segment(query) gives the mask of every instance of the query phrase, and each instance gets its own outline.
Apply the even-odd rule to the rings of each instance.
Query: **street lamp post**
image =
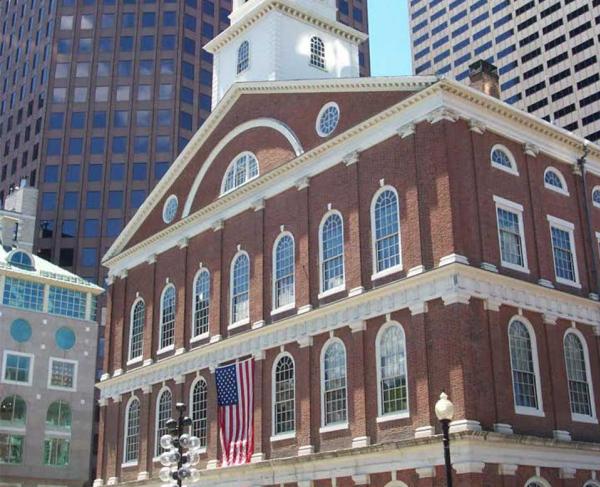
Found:
[[[200,441],[198,437],[192,435],[188,432],[192,424],[192,419],[184,415],[186,407],[184,403],[176,403],[176,409],[179,414],[178,419],[170,419],[165,423],[169,433],[164,435],[160,439],[160,444],[162,448],[166,450],[160,457],[160,462],[164,466],[159,473],[159,478],[165,483],[161,487],[188,487],[183,481],[188,481],[195,482],[199,480],[200,476],[199,470],[193,467],[199,463],[199,455]]]
[[[435,413],[442,426],[444,455],[446,474],[446,483],[447,487],[452,487],[452,470],[450,452],[449,426],[454,414],[454,406],[446,394],[442,392],[438,401],[435,406]]]

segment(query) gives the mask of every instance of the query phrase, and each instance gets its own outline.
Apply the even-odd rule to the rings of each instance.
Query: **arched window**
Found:
[[[341,215],[337,212],[332,212],[325,216],[322,222],[319,234],[320,246],[321,292],[326,292],[343,288],[345,284],[344,269],[344,247],[343,224]]]
[[[526,482],[525,487],[551,487],[551,484],[547,481],[541,477],[535,476],[530,479]]]
[[[174,342],[175,320],[176,306],[176,292],[175,288],[172,284],[168,284],[164,289],[161,296],[160,309],[160,350],[163,350],[173,346]]]
[[[322,425],[325,426],[343,424],[347,422],[347,382],[346,359],[346,352],[345,347],[339,339],[331,339],[324,347],[321,358],[322,412]]]
[[[166,422],[170,419],[172,412],[172,396],[171,392],[168,388],[164,388],[158,395],[156,411],[155,436],[155,456],[159,456],[163,451],[163,450],[160,444],[160,438],[164,435],[168,433],[168,429],[166,426]]]
[[[231,311],[230,315],[231,325],[246,323],[249,317],[249,256],[244,252],[240,252],[233,258],[231,269],[231,282],[230,286],[231,290]]]
[[[510,358],[512,371],[514,399],[517,413],[526,413],[541,412],[541,397],[539,387],[539,372],[537,354],[537,350],[535,344],[535,337],[532,327],[521,318],[513,319],[509,325],[509,336]]]
[[[71,410],[69,404],[65,401],[59,400],[51,403],[47,411],[46,424],[51,427],[60,428],[70,429],[71,425]]]
[[[554,168],[550,167],[545,170],[544,177],[544,186],[548,189],[552,190],[565,195],[569,194],[565,179],[560,171]]]
[[[33,260],[25,251],[17,250],[12,252],[8,258],[8,262],[13,266],[26,270],[34,270]]]
[[[595,418],[595,410],[591,385],[591,380],[587,348],[581,336],[574,331],[569,331],[565,334],[564,341],[564,352],[570,401],[571,413],[576,419]]]
[[[594,187],[592,191],[592,199],[593,205],[600,208],[600,186],[596,186],[598,187]]]
[[[233,162],[229,165],[224,177],[221,190],[221,196],[237,188],[258,177],[259,171],[258,162],[253,153],[245,152],[236,157]]]
[[[518,172],[515,160],[511,152],[505,147],[501,145],[495,145],[491,151],[491,160],[492,166],[510,173],[518,176]]]
[[[143,340],[145,321],[145,302],[140,298],[133,304],[131,313],[130,324],[129,355],[129,361],[132,361],[136,359],[141,359],[143,354]]]
[[[293,358],[287,353],[281,355],[279,359],[274,362],[273,371],[273,435],[280,435],[295,432],[295,368]]]
[[[600,487],[600,483],[592,480],[590,480],[585,483],[583,487]]]
[[[293,236],[289,233],[284,233],[275,241],[273,255],[273,309],[290,308],[294,306],[295,300],[295,252]]]
[[[194,283],[193,321],[193,337],[198,337],[208,334],[209,330],[210,289],[210,272],[206,269],[201,269],[197,274]]]
[[[238,48],[237,59],[237,75],[243,72],[249,68],[250,53],[249,50],[249,42],[244,40]]]
[[[134,397],[130,399],[126,411],[124,430],[125,432],[124,443],[124,450],[123,459],[124,463],[136,462],[138,460],[139,448],[140,422],[140,401]]]
[[[408,412],[408,400],[406,358],[406,348],[404,331],[400,325],[395,323],[391,323],[381,328],[378,334],[376,345],[378,390],[378,396],[379,416],[392,415],[397,415]]]
[[[388,187],[380,189],[373,198],[371,218],[372,222],[373,253],[374,265],[374,272],[377,273],[390,269],[396,268],[401,266],[399,213],[397,192],[392,188]]]
[[[325,46],[323,40],[316,36],[313,36],[310,41],[310,63],[311,65],[320,69],[325,69]]]
[[[191,397],[190,397],[192,425],[192,434],[200,439],[200,443],[202,447],[206,447],[207,443],[207,386],[206,382],[203,378],[199,378],[193,385],[191,389]]]
[[[11,395],[4,398],[0,403],[0,425],[4,424],[13,426],[18,425],[24,425],[26,421],[26,404],[22,397],[15,395]]]

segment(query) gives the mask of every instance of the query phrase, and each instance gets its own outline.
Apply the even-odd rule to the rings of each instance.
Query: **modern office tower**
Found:
[[[7,196],[4,209],[0,209],[0,352],[1,366],[0,389],[0,485],[28,487],[50,485],[70,487],[81,486],[89,478],[92,441],[94,398],[94,382],[98,326],[95,320],[95,299],[103,289],[30,253],[34,233],[37,190],[23,186]]]
[[[519,0],[466,1],[410,0],[410,24],[412,40],[413,67],[416,74],[437,74],[454,77],[468,82],[469,66],[475,60],[484,59],[494,63],[499,69],[502,99],[518,107],[568,130],[574,131],[594,142],[600,141],[600,77],[599,73],[600,41],[597,37],[600,21],[600,1],[555,0],[549,1]]]
[[[231,0],[29,0],[21,2],[5,1],[0,8],[2,40],[0,44],[0,140],[0,201],[23,177],[40,190],[39,214],[40,226],[35,245],[37,254],[96,283],[103,280],[99,259],[211,111],[212,56],[200,48],[228,25]],[[339,0],[341,21],[363,31],[367,30],[366,0]],[[364,46],[361,53],[362,75],[369,74],[368,49]]]

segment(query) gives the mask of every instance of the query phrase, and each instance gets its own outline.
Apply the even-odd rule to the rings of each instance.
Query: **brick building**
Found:
[[[202,445],[202,485],[444,486],[442,448],[433,405],[444,389],[457,408],[451,427],[453,464],[457,486],[600,486],[600,429],[598,422],[600,375],[598,281],[600,217],[600,148],[477,90],[451,80],[428,77],[357,78],[356,47],[365,36],[336,22],[331,2],[311,0],[256,0],[235,5],[232,26],[208,45],[221,69],[218,105],[104,257],[109,271],[107,356],[102,381],[97,486],[137,481],[159,486],[158,442],[176,401],[188,403]],[[214,370],[218,365],[253,356],[255,449],[251,464],[221,469]],[[276,32],[293,33],[296,47],[266,72],[252,59],[264,46],[253,36],[271,21]],[[246,83],[236,83],[228,68],[243,75]],[[288,68],[302,71],[291,82]]]

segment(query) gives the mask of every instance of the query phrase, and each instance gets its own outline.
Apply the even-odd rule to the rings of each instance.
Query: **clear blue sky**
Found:
[[[387,76],[408,75],[412,74],[410,44],[410,38],[408,18],[408,0],[368,0],[369,32],[371,59],[371,75],[376,76]]]

